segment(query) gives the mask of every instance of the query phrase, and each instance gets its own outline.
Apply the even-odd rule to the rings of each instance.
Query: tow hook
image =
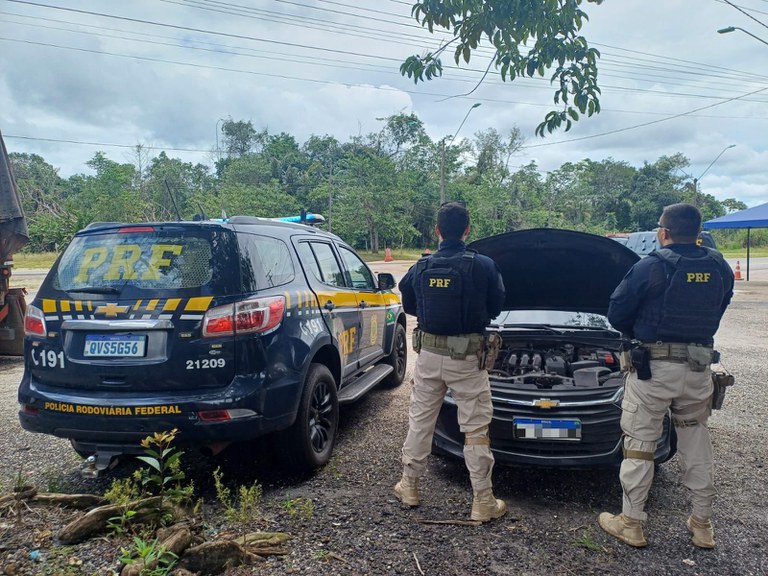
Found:
[[[85,459],[81,466],[80,472],[82,477],[87,478],[97,478],[106,470],[114,468],[118,462],[118,457],[122,454],[119,452],[99,451]]]

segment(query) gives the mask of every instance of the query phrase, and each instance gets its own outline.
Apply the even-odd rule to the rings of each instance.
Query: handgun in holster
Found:
[[[479,355],[479,369],[490,371],[493,369],[501,347],[502,341],[501,335],[492,331],[491,333],[485,335],[482,349]]]
[[[421,331],[417,326],[412,333],[412,345],[414,352],[418,354],[421,349]]]
[[[713,367],[711,373],[713,384],[712,407],[713,410],[720,410],[723,404],[727,388],[735,384],[735,380],[734,376],[721,366],[717,367]]]
[[[648,380],[652,377],[650,365],[650,352],[647,348],[639,347],[630,351],[631,360],[631,364],[639,380]]]

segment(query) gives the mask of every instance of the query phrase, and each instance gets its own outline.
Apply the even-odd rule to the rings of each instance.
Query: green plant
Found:
[[[193,492],[193,485],[182,485],[185,475],[180,466],[180,458],[183,453],[172,446],[178,432],[177,428],[169,431],[157,432],[141,441],[141,445],[144,449],[146,456],[138,456],[139,460],[149,465],[152,470],[142,478],[143,485],[162,498],[176,503],[180,503],[189,500]]]
[[[303,516],[308,519],[312,518],[314,509],[312,500],[308,498],[299,497],[291,499],[288,499],[281,502],[281,507],[292,517],[299,515]]]
[[[113,480],[109,488],[104,495],[107,500],[122,507],[122,511],[119,515],[109,518],[107,522],[107,526],[112,533],[117,536],[125,536],[131,529],[130,523],[132,518],[136,515],[136,511],[130,510],[128,505],[132,502],[140,498],[142,493],[142,482],[147,473],[145,469],[134,470],[132,475],[126,478]]]
[[[139,564],[139,576],[166,576],[172,570],[178,559],[178,556],[167,550],[160,544],[156,538],[150,541],[144,540],[138,536],[134,536],[131,548],[121,548],[121,554],[118,560],[125,565]]]
[[[104,493],[104,497],[110,502],[116,504],[127,504],[132,501],[138,499],[141,495],[141,486],[144,474],[142,470],[135,470],[131,476],[121,479],[117,478],[112,481],[108,490]]]
[[[107,526],[111,533],[117,536],[124,536],[129,532],[131,519],[136,515],[136,511],[132,510],[124,509],[120,515],[109,518],[107,522]]]
[[[225,516],[228,521],[244,523],[252,521],[260,516],[259,505],[261,501],[263,490],[261,486],[255,480],[251,486],[241,485],[238,490],[237,497],[233,500],[230,488],[224,485],[222,471],[218,467],[214,470],[213,475],[217,497],[225,508]]]
[[[15,522],[17,526],[21,526],[23,523],[24,504],[22,494],[32,487],[25,483],[25,477],[23,471],[23,465],[20,465],[12,481],[12,492],[14,496],[14,499],[10,507],[10,512],[15,518]]]
[[[584,531],[581,536],[576,542],[577,545],[581,547],[594,552],[598,552],[604,549],[599,543],[595,541],[592,535],[589,531]]]

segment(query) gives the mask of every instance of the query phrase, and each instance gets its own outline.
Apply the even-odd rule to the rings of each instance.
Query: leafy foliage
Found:
[[[31,237],[25,252],[60,251],[77,231],[93,221],[139,222],[246,215],[268,217],[298,214],[302,208],[325,215],[327,228],[357,248],[379,253],[385,249],[435,249],[434,222],[440,200],[441,164],[445,173],[445,199],[467,201],[472,217],[472,238],[530,227],[559,227],[602,233],[653,229],[664,206],[678,201],[695,202],[707,220],[745,206],[734,199],[720,201],[698,188],[684,172],[690,161],[681,154],[666,155],[637,168],[619,160],[571,159],[544,176],[534,162],[515,168],[515,160],[525,140],[517,128],[503,134],[492,128],[480,131],[471,138],[431,140],[417,115],[400,113],[383,118],[380,130],[341,142],[330,136],[312,136],[302,144],[289,134],[258,131],[248,122],[228,120],[222,124],[222,155],[214,168],[185,162],[162,153],[153,158],[138,146],[131,163],[117,163],[98,152],[87,164],[92,174],[77,174],[65,180],[40,155],[11,154]]]
[[[434,51],[408,57],[400,67],[401,74],[413,79],[415,83],[442,76],[441,54],[453,45],[453,57],[456,64],[469,63],[473,54],[484,41],[494,47],[495,53],[488,67],[495,66],[503,80],[513,81],[520,76],[543,76],[551,69],[550,82],[555,87],[554,103],[563,105],[560,109],[550,111],[535,132],[541,136],[562,128],[566,131],[583,115],[591,116],[600,111],[597,61],[600,55],[579,33],[588,16],[580,7],[583,2],[601,4],[604,0],[420,0],[412,6],[412,16],[432,34],[436,28],[442,28],[453,34],[453,38]]]

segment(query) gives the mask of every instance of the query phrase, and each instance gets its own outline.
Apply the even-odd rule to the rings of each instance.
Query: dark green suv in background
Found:
[[[97,469],[104,469],[115,455],[142,452],[138,442],[151,433],[178,428],[178,441],[218,451],[231,442],[249,440],[274,433],[284,461],[298,470],[311,470],[328,462],[336,439],[340,405],[355,402],[379,383],[392,387],[403,382],[407,357],[405,317],[390,274],[374,275],[351,247],[334,235],[309,226],[250,217],[139,224],[96,223],[79,232],[57,260],[28,309],[25,321],[25,368],[18,395],[22,428],[68,439],[81,456],[95,455]]]

